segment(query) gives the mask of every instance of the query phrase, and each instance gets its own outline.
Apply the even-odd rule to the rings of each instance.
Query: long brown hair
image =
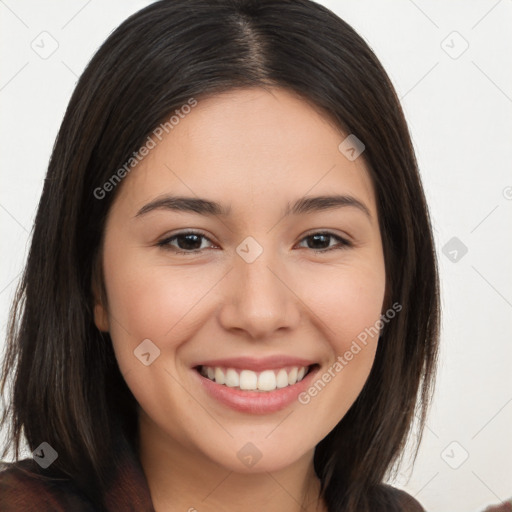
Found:
[[[69,476],[96,503],[101,504],[104,487],[116,456],[113,449],[118,424],[132,441],[136,435],[136,403],[119,370],[108,333],[101,333],[94,325],[91,285],[100,251],[106,216],[120,187],[98,199],[96,192],[136,152],[159,123],[191,98],[201,98],[237,87],[279,86],[295,92],[327,114],[344,134],[355,134],[365,145],[364,157],[375,187],[386,269],[386,307],[397,301],[404,309],[383,329],[372,371],[359,397],[337,426],[315,447],[314,464],[329,511],[399,510],[390,504],[382,483],[403,450],[416,413],[420,419],[417,451],[433,390],[437,358],[440,314],[437,266],[429,215],[407,124],[390,79],[369,46],[348,24],[324,7],[309,0],[161,0],[128,17],[105,41],[80,77],[56,139],[36,217],[28,259],[11,312],[1,386],[3,396],[12,377],[12,388],[0,424],[10,426],[4,457],[12,446],[17,459],[23,435],[32,451],[44,440],[60,453],[51,473]]]

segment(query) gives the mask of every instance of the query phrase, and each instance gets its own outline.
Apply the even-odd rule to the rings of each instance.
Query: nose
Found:
[[[260,256],[250,263],[237,255],[235,255],[233,268],[227,277],[223,297],[223,305],[219,314],[219,320],[223,328],[230,331],[245,331],[250,338],[261,339],[270,337],[277,331],[281,330],[285,331],[296,329],[301,319],[301,301],[295,291],[294,280],[285,267],[270,250],[264,250]]]

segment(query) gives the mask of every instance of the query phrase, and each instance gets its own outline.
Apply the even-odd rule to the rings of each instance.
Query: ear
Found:
[[[109,330],[108,316],[106,310],[102,304],[98,302],[94,306],[94,322],[96,326],[100,331],[104,332],[108,332]]]
[[[101,291],[104,288],[98,282],[99,278],[96,272],[93,278],[92,287],[94,306],[94,322],[96,326],[100,331],[104,332],[108,332],[109,330],[108,312],[106,306],[106,300],[105,293]]]

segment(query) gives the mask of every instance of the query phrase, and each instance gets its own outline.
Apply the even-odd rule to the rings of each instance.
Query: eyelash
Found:
[[[174,241],[175,239],[189,235],[196,235],[205,239],[213,243],[207,236],[200,232],[194,231],[188,231],[186,232],[178,233],[157,243],[157,246],[161,247],[166,250],[173,250],[175,254],[180,254],[193,255],[201,253],[206,249],[199,249],[187,251],[171,248],[170,242]],[[340,243],[337,245],[323,249],[309,249],[318,254],[323,254],[332,250],[336,250],[345,249],[352,246],[351,242],[333,233],[324,231],[317,231],[309,234],[302,238],[299,242],[316,235],[322,235],[331,237],[337,239]]]

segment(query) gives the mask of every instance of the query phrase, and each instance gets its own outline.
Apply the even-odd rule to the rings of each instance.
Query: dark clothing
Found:
[[[51,482],[41,481],[25,474],[23,469],[31,469],[44,475],[44,471],[33,459],[29,458],[13,463],[0,463],[0,512],[99,512],[91,502],[69,479],[57,482]],[[124,462],[119,465],[108,491],[106,500],[108,512],[154,512],[153,506],[148,485],[140,461],[128,441],[122,441],[120,445],[121,458]],[[420,504],[407,493],[389,486],[384,486],[403,506],[403,510],[409,512],[425,512]]]
[[[31,457],[14,463],[0,463],[0,512],[98,512],[99,508],[69,479],[48,482],[42,481],[25,474],[22,470],[29,469],[39,474],[45,475],[46,470],[41,468]],[[132,446],[123,435],[119,435],[114,451],[119,455],[119,462],[116,466],[105,497],[107,512],[155,512],[153,506],[147,481],[139,460]]]

